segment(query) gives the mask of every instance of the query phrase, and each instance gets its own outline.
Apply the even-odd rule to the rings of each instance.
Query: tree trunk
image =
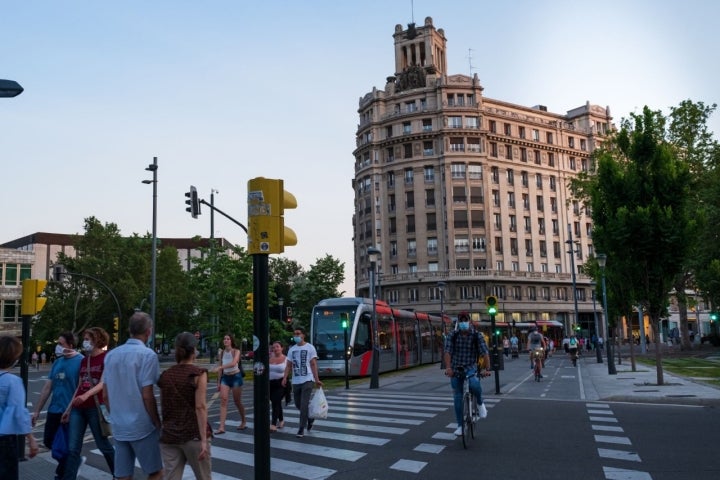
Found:
[[[684,303],[678,303],[679,313],[679,330],[680,334],[681,350],[688,350],[692,349],[692,345],[690,341],[688,329],[689,325],[688,320],[687,304],[683,302]]]
[[[631,310],[629,314],[628,313],[626,317],[628,320],[629,333],[628,337],[629,341],[630,352],[631,371],[635,372],[637,371],[636,366],[634,347],[635,347],[635,341],[633,329],[633,319],[635,315]]]
[[[657,385],[660,386],[664,384],[662,361],[662,350],[659,341],[656,345],[655,352],[656,363],[657,381]],[[653,331],[653,336],[658,339],[659,323],[660,319],[659,318],[651,318],[651,327]]]

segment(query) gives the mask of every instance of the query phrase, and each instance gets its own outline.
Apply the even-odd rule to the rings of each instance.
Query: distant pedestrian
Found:
[[[37,352],[33,352],[31,357],[32,365],[36,370],[39,369],[39,357]]]
[[[162,478],[163,470],[162,458],[159,443],[161,423],[153,388],[159,378],[159,358],[146,344],[152,333],[152,319],[146,312],[135,312],[129,319],[129,339],[122,345],[108,352],[105,358],[104,383],[104,396],[112,425],[115,448],[115,477],[119,480],[130,480],[134,472],[136,458],[148,480],[158,480]]]
[[[28,442],[30,459],[38,454],[38,445],[32,433],[32,427],[30,415],[25,405],[25,391],[22,380],[11,372],[23,352],[22,344],[16,337],[2,335],[0,339],[0,478],[4,480],[19,480],[19,466],[18,435],[24,435]]]
[[[233,336],[228,333],[223,338],[224,348],[218,351],[218,367],[215,369],[218,373],[218,385],[220,392],[220,410],[219,427],[214,434],[224,434],[230,393],[232,393],[233,400],[241,416],[241,423],[237,428],[244,431],[247,428],[246,423],[246,415],[244,406],[242,402],[242,387],[244,383],[244,376],[241,367],[241,350],[237,347]]]
[[[109,335],[105,330],[99,327],[85,329],[82,346],[87,359],[82,362],[79,374],[79,384],[71,402],[62,418],[63,423],[69,423],[68,436],[68,454],[66,468],[63,480],[75,480],[82,462],[81,454],[87,428],[89,426],[96,445],[104,457],[110,472],[114,472],[115,451],[108,437],[103,435],[99,410],[104,403],[102,379],[107,346],[109,341]]]
[[[41,362],[44,366],[46,364],[47,360],[47,356],[45,352],[42,352],[41,355]]]
[[[296,435],[299,439],[304,436],[306,427],[308,432],[313,428],[314,419],[309,418],[308,413],[310,397],[314,386],[322,386],[323,384],[320,380],[317,367],[317,352],[314,346],[305,341],[305,330],[299,327],[294,329],[293,339],[295,343],[288,351],[288,360],[282,383],[283,387],[287,382],[291,371],[292,373],[293,398],[296,407],[300,412],[300,424]]]
[[[51,368],[32,417],[32,423],[34,427],[46,402],[50,398],[45,424],[43,440],[44,444],[50,451],[57,431],[61,426],[61,418],[71,401],[78,385],[79,373],[84,356],[78,353],[75,349],[76,342],[74,334],[68,330],[59,335],[55,351],[56,359]],[[67,457],[59,460],[55,472],[55,480],[61,480],[64,476],[67,461]]]
[[[284,354],[282,345],[278,340],[271,345],[271,353],[269,361],[269,375],[270,397],[272,409],[272,413],[270,431],[273,432],[284,427],[284,419],[282,402],[286,392],[282,382],[285,372],[287,364],[287,358]]]
[[[508,336],[503,336],[503,342],[502,340],[503,346],[503,351],[506,358],[510,357],[509,356],[510,350],[510,342],[507,337]]]
[[[197,480],[211,480],[211,451],[210,440],[212,433],[207,417],[207,394],[208,370],[194,365],[197,355],[197,339],[190,332],[183,332],[176,337],[175,346],[175,356],[177,364],[162,373],[158,382],[161,394],[162,418],[162,432],[160,442],[165,472],[164,480],[182,480],[185,464],[190,466]]]

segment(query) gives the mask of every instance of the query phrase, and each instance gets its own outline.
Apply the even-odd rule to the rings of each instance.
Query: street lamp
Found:
[[[153,157],[153,162],[144,170],[153,172],[153,180],[143,180],[142,183],[147,184],[153,183],[153,197],[152,242],[151,277],[151,313],[150,311],[152,333],[147,344],[154,352],[154,339],[156,334],[155,329],[156,322],[155,318],[156,312],[156,286],[157,264],[157,172],[158,168],[157,157]]]
[[[596,282],[592,281],[590,284],[592,288],[591,295],[592,293],[593,307],[594,322],[595,336],[595,343],[594,347],[596,352],[597,363],[603,363],[602,357],[599,347],[598,349],[599,327],[595,301],[596,297]]]
[[[284,303],[284,298],[282,297],[278,297],[277,301],[279,306],[280,312],[279,318],[280,322],[284,325],[284,307],[283,309]]]
[[[576,279],[575,264],[574,260],[576,251],[577,244],[573,242],[572,235],[572,230],[570,224],[567,225],[568,235],[568,240],[564,243],[567,243],[569,247],[569,251],[566,252],[570,254],[571,262],[572,284],[572,291],[574,303],[574,316],[575,320],[574,324],[579,326],[579,320],[578,307],[576,285]]]
[[[443,331],[443,350],[444,348],[444,344],[447,334],[446,329],[446,325],[444,319],[444,291],[446,286],[446,282],[440,280],[437,284],[440,296],[440,312],[441,320]],[[441,350],[440,356],[441,358],[441,368],[445,370],[444,359],[444,355]]]
[[[605,322],[605,331],[606,337],[605,341],[606,345],[606,353],[608,365],[608,374],[612,375],[617,374],[614,362],[612,350],[612,345],[610,339],[609,323],[607,301],[607,297],[605,277],[605,268],[607,260],[607,255],[599,252],[596,256],[598,264],[601,270],[602,276],[603,303]]]
[[[367,251],[370,262],[370,293],[372,301],[372,313],[373,335],[373,353],[371,374],[370,389],[375,389],[379,388],[379,364],[380,358],[378,325],[376,307],[375,282],[375,272],[377,261],[382,252],[376,247],[369,247]]]

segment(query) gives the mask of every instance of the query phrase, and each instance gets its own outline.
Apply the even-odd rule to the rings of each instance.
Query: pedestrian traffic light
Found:
[[[297,200],[292,194],[284,190],[284,182],[280,179],[268,179],[261,176],[248,181],[248,253],[253,254],[271,254],[283,253],[285,246],[292,246],[297,244],[297,237],[294,231],[284,225],[284,215],[285,209],[293,209],[297,207]]]
[[[497,314],[497,297],[493,295],[491,295],[486,297],[485,301],[487,306],[487,311],[489,315],[493,316]]]
[[[254,310],[254,297],[253,293],[247,293],[246,296],[246,310],[253,312]]]
[[[31,316],[38,315],[45,305],[47,298],[43,296],[41,296],[47,284],[47,280],[29,279],[24,279],[22,285],[21,310],[21,314]]]
[[[186,211],[190,213],[193,218],[197,218],[201,214],[200,203],[197,192],[196,187],[190,185],[190,191],[185,193],[187,200],[184,200],[187,206]]]
[[[113,338],[116,343],[119,341],[119,319],[117,316],[113,318]]]
[[[716,312],[712,311],[714,312],[710,312],[710,320],[711,322],[715,322],[718,321],[718,316],[719,318],[718,312]]]

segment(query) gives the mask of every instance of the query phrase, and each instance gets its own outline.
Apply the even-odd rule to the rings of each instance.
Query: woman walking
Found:
[[[221,401],[220,406],[220,414],[219,427],[215,434],[224,434],[228,405],[228,398],[231,391],[232,391],[233,400],[239,411],[241,418],[241,423],[238,427],[238,430],[246,430],[246,420],[245,409],[241,399],[243,380],[243,375],[241,374],[240,365],[241,351],[236,346],[233,336],[229,333],[224,336],[223,341],[224,348],[218,351],[219,360],[218,375]]]
[[[271,354],[269,360],[269,379],[270,397],[272,408],[272,417],[271,421],[270,432],[274,432],[284,427],[284,422],[282,402],[286,392],[286,388],[282,384],[282,380],[285,372],[287,359],[283,352],[283,346],[278,340],[271,345]]]
[[[161,394],[162,418],[162,432],[160,440],[165,475],[164,480],[182,480],[185,465],[189,464],[197,480],[209,480],[211,476],[211,463],[210,440],[212,432],[207,419],[207,370],[193,365],[197,355],[197,341],[193,334],[186,331],[177,336],[175,343],[175,355],[177,364],[162,373],[158,382]]]
[[[0,336],[0,478],[4,480],[19,480],[19,474],[18,435],[26,435],[30,449],[28,457],[33,458],[38,454],[38,444],[32,433],[31,419],[30,414],[25,405],[25,389],[19,376],[9,373],[15,366],[23,351],[22,343],[15,336]]]
[[[104,368],[104,362],[109,336],[103,328],[93,327],[84,331],[82,344],[83,350],[87,356],[81,363],[78,386],[72,399],[61,419],[62,424],[69,421],[68,440],[68,456],[63,480],[75,480],[81,463],[81,454],[86,430],[89,425],[97,447],[103,455],[111,472],[114,472],[114,465],[115,451],[108,437],[104,436],[100,424],[100,405],[104,405],[102,376]]]

